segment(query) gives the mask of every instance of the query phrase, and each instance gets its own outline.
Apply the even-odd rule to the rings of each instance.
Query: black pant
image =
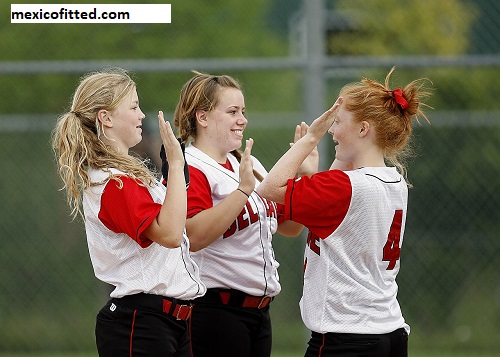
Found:
[[[98,352],[100,357],[137,357],[141,356],[148,357],[191,357],[187,321],[178,320],[162,312],[161,304],[156,308],[151,308],[156,305],[159,296],[149,296],[145,294],[140,294],[131,301],[125,297],[121,299],[111,299],[100,311],[97,316],[95,333]],[[145,305],[136,302],[138,297],[144,299]],[[154,304],[150,303],[152,298]]]
[[[269,357],[271,353],[272,341],[272,332],[269,306],[262,309],[237,307],[220,304],[208,304],[200,303],[195,301],[190,322],[190,329],[193,357]]]
[[[404,327],[390,333],[384,334],[362,334],[340,333],[332,333],[320,334],[313,331],[311,337],[308,343],[309,344],[304,357],[327,357],[331,356],[340,357],[408,357],[408,335]]]

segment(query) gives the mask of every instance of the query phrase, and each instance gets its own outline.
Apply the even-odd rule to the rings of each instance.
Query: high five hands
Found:
[[[342,98],[338,98],[334,105],[324,113],[311,124],[311,127],[304,122],[296,126],[294,138],[294,143],[290,143],[291,146],[307,134],[313,137],[313,139],[317,144],[319,141],[330,127],[335,119],[336,112],[342,102]],[[319,165],[319,153],[316,145],[302,163],[298,171],[298,176],[303,176],[305,175],[310,176],[318,171]]]
[[[318,172],[319,164],[319,154],[317,146],[312,150],[302,163],[298,170],[298,176],[310,176]],[[290,147],[300,139],[306,135],[309,127],[305,122],[301,122],[301,124],[298,124],[295,129],[294,142],[290,143]]]
[[[246,140],[245,150],[242,155],[239,171],[240,177],[240,182],[238,188],[249,196],[253,191],[255,187],[255,177],[253,171],[253,161],[251,157],[251,151],[253,144],[254,140],[251,138]]]
[[[343,97],[339,97],[336,101],[333,106],[312,122],[307,131],[307,133],[311,135],[318,142],[324,135],[332,125],[336,117],[336,113],[343,101]]]
[[[158,115],[160,134],[162,141],[162,145],[160,151],[160,156],[162,163],[161,171],[164,181],[164,185],[166,186],[168,182],[168,177],[169,165],[175,162],[183,165],[186,185],[186,189],[188,188],[190,180],[188,166],[185,162],[185,152],[184,154],[185,145],[181,142],[180,138],[176,138],[171,127],[170,122],[164,120],[164,116],[162,111],[159,111]]]

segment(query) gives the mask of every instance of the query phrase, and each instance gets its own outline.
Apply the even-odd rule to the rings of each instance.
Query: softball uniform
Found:
[[[253,190],[241,212],[227,231],[208,246],[191,254],[200,267],[201,278],[208,288],[206,295],[196,300],[191,321],[191,342],[194,357],[221,356],[269,356],[271,351],[272,337],[269,303],[281,290],[277,269],[279,265],[275,258],[271,242],[279,222],[283,221],[283,205],[278,205],[261,197]],[[203,210],[213,207],[238,188],[239,180],[239,162],[232,154],[228,154],[226,163],[220,164],[191,144],[185,149],[186,160],[189,165],[190,181],[188,192],[188,217],[192,217]],[[252,156],[254,169],[264,176],[268,173],[258,160]]]
[[[409,326],[405,323],[397,298],[398,287],[396,279],[400,266],[400,252],[403,239],[407,209],[408,189],[405,180],[393,167],[367,167],[351,171],[329,170],[312,176],[289,180],[285,198],[285,218],[302,223],[310,230],[305,251],[303,295],[300,304],[303,321],[309,329],[317,333],[385,334],[403,328],[409,333]]]
[[[104,282],[114,286],[110,301],[102,308],[97,317],[96,332],[96,341],[100,356],[139,355],[141,351],[155,352],[170,356],[189,356],[189,338],[186,321],[189,317],[191,312],[190,300],[203,295],[206,289],[199,276],[199,270],[189,253],[189,241],[185,233],[180,247],[174,248],[166,248],[146,238],[143,233],[160,211],[165,195],[166,188],[158,181],[153,187],[142,186],[122,172],[112,169],[108,172],[103,170],[89,170],[91,181],[98,184],[84,191],[83,204],[89,253],[96,277]],[[116,180],[108,180],[110,173],[119,175],[124,185],[120,188]]]

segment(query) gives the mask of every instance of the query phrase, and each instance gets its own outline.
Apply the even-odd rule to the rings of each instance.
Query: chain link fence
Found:
[[[182,84],[191,76],[190,69],[233,75],[243,83],[249,122],[245,136],[255,138],[253,153],[268,169],[288,149],[296,123],[314,119],[307,105],[318,100],[307,93],[311,58],[306,22],[305,1],[261,0],[246,4],[230,0],[221,0],[209,6],[172,0],[172,24],[160,26],[132,25],[23,25],[22,29],[0,22],[0,37],[7,38],[14,32],[18,41],[0,44],[0,92],[0,196],[3,202],[0,212],[0,355],[31,353],[35,355],[96,355],[94,336],[95,315],[108,298],[110,288],[94,277],[88,254],[83,222],[71,220],[50,147],[50,133],[58,114],[68,109],[70,96],[83,73],[106,66],[121,66],[131,70],[138,84],[141,106],[147,115],[143,142],[133,150],[158,164],[159,138],[154,118],[158,109],[172,114]],[[382,81],[391,67],[396,64],[393,86],[421,77],[430,78],[434,92],[429,104],[435,109],[426,111],[432,124],[416,125],[413,145],[417,155],[408,162],[409,179],[415,188],[410,190],[408,215],[399,277],[399,300],[406,320],[411,326],[410,353],[425,355],[470,352],[469,356],[500,356],[500,265],[500,109],[497,98],[500,91],[500,5],[496,0],[466,1],[455,0],[407,2],[385,1],[320,1],[326,15],[321,76],[324,97],[314,110],[320,113],[333,102],[341,86],[366,76]],[[309,335],[300,318],[298,303],[301,293],[304,237],[295,239],[276,236],[273,241],[280,269],[283,291],[272,304],[274,342],[273,353],[277,356],[302,356]],[[395,28],[411,29],[393,45],[379,49],[370,34],[391,39]],[[321,144],[322,161],[332,162],[334,150],[327,137]],[[374,15],[387,18],[367,27],[366,15],[376,8]],[[445,47],[447,35],[455,42]],[[428,35],[426,27],[439,31]],[[345,43],[358,43],[354,49]]]

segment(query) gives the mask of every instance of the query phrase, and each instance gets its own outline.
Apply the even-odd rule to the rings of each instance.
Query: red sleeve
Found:
[[[110,180],[106,185],[101,198],[101,205],[98,217],[107,228],[116,233],[125,233],[138,243],[141,247],[145,248],[153,242],[143,235],[143,232],[156,217],[161,209],[161,204],[154,202],[151,195],[146,187],[140,185],[130,177],[124,176],[120,176],[123,183],[123,187],[119,188],[118,182],[114,180]]]
[[[200,170],[194,167],[190,166],[189,167],[190,184],[187,193],[187,218],[190,218],[202,211],[213,207],[213,202],[212,197],[211,188],[207,179],[204,173]]]
[[[306,176],[295,179],[289,179],[285,196],[285,219],[291,220],[301,223],[319,237],[323,239],[329,236],[338,227],[345,217],[350,205],[352,194],[352,187],[350,181],[349,176],[340,170],[330,170],[315,174],[309,178]]]

